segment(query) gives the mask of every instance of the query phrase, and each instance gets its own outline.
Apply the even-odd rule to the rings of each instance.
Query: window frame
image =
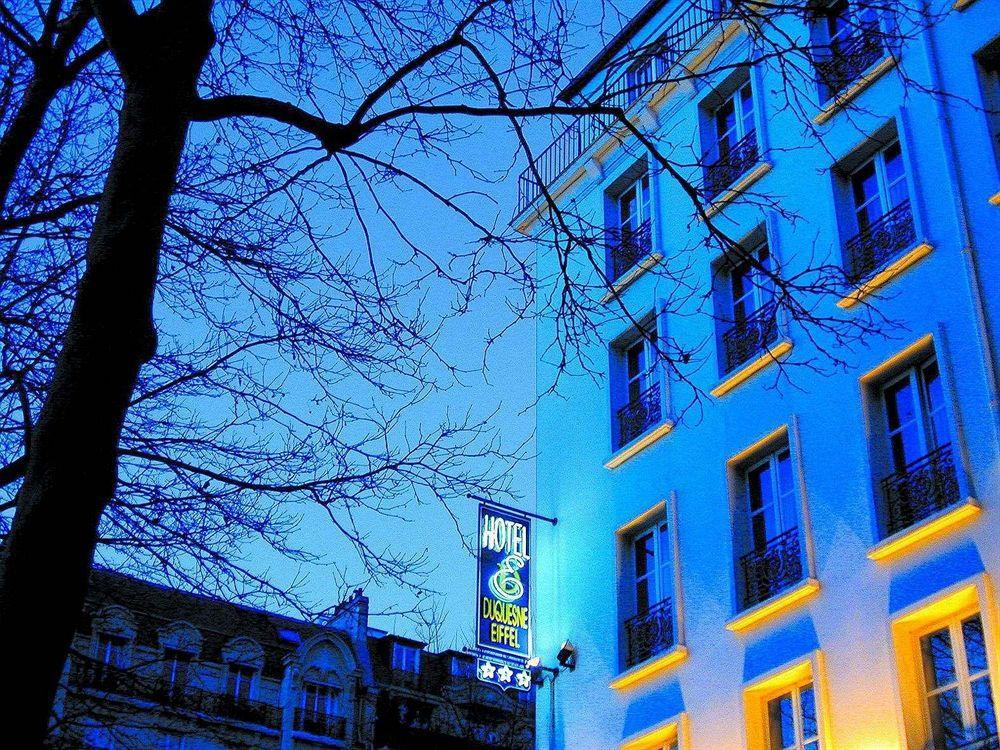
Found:
[[[908,466],[940,448],[953,442],[951,421],[941,366],[935,352],[931,351],[921,358],[906,363],[898,372],[878,383],[878,407],[880,411],[881,440],[886,461],[882,469],[883,477],[903,471]],[[889,416],[888,395],[889,390],[904,381],[908,383],[914,416],[911,422],[892,428]],[[893,436],[902,433],[910,423],[916,426],[919,455],[899,466],[893,446]],[[924,374],[932,365],[937,369],[937,377],[942,393],[941,404],[931,409],[928,383]],[[947,440],[941,440],[937,430],[935,416],[941,413],[948,429]]]
[[[419,675],[421,670],[421,657],[422,649],[395,641],[393,645],[391,665],[393,669],[417,675]],[[412,669],[407,666],[411,659],[405,657],[408,653],[412,657]]]
[[[764,722],[765,741],[769,750],[813,750],[820,746],[821,736],[816,686],[811,677],[809,679],[792,683],[779,689],[769,696],[764,696],[761,702],[766,714]],[[772,735],[771,705],[789,695],[791,699],[793,715],[793,746],[775,745],[775,739]],[[806,689],[811,690],[813,697],[813,708],[815,715],[813,719],[816,725],[816,734],[806,737],[803,725],[802,694]]]
[[[253,700],[259,671],[255,666],[240,662],[228,662],[226,676],[226,695],[236,701],[247,700]],[[247,686],[245,695],[240,695],[240,687],[244,682]],[[238,676],[245,672],[246,676]],[[237,675],[236,679],[232,678]]]
[[[629,555],[629,565],[631,601],[631,616],[637,616],[647,612],[653,607],[669,598],[674,599],[672,547],[670,536],[672,532],[665,514],[644,524],[628,534],[625,540]],[[652,537],[653,564],[646,574],[640,577],[638,573],[638,556],[635,544],[647,537]],[[652,580],[653,586],[653,601],[643,610],[640,605],[639,589],[640,579],[644,582]]]
[[[325,719],[340,716],[341,698],[342,690],[340,686],[318,680],[307,678],[303,680],[300,692],[300,709],[311,718],[323,717]],[[316,699],[310,706],[309,694],[311,689],[314,693]],[[322,709],[317,708],[321,695],[323,704]]]
[[[795,479],[795,467],[791,452],[791,446],[786,442],[773,445],[768,451],[746,465],[742,472],[745,521],[747,532],[746,541],[750,546],[741,550],[741,554],[766,550],[768,544],[783,534],[799,528],[801,512],[798,507],[798,492]],[[766,467],[770,474],[770,482],[771,500],[769,504],[762,503],[759,509],[753,510],[753,489],[751,483],[751,475]],[[754,532],[754,516],[764,517],[767,507],[774,507],[776,532],[763,540],[762,545],[757,544]],[[782,490],[780,465],[783,457],[788,463],[790,487]],[[786,499],[794,512],[794,524],[788,525],[785,521]]]
[[[748,74],[746,80],[738,83],[733,91],[725,95],[710,111],[710,118],[712,130],[712,163],[727,157],[732,147],[751,134],[757,135],[757,104],[752,77]],[[726,105],[733,105],[733,126],[723,132],[720,127],[719,114]],[[749,92],[749,111],[745,111],[743,107],[743,91]],[[723,139],[731,134],[735,135],[730,143],[727,137],[725,152],[722,147]]]
[[[911,213],[912,207],[908,165],[901,140],[897,133],[892,140],[878,147],[876,151],[850,171],[847,179],[853,223],[856,235],[867,231],[882,218],[904,202],[911,202]],[[861,171],[868,167],[872,164],[876,185],[875,194],[858,203],[855,181]],[[891,181],[888,176],[886,152],[895,147],[899,151],[898,157],[901,168],[901,174]],[[864,227],[859,217],[860,213],[877,200],[880,213]],[[901,201],[892,202],[892,189],[901,184],[905,190],[905,196]]]

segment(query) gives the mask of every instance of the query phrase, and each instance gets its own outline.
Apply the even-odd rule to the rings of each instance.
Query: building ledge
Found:
[[[951,508],[946,508],[908,528],[900,531],[878,543],[868,551],[867,556],[872,560],[880,562],[888,562],[922,545],[928,544],[952,532],[981,513],[981,506],[971,497]]]
[[[727,188],[704,209],[706,217],[711,218],[725,208],[728,204],[741,195],[753,184],[759,180],[771,170],[773,165],[767,161],[762,161],[743,175]]]
[[[738,633],[745,631],[773,619],[781,614],[818,594],[820,587],[819,581],[814,578],[807,578],[790,589],[744,611],[728,621],[725,626],[727,630]]]
[[[961,11],[972,5],[976,0],[956,0],[953,4],[953,9],[957,11]]]
[[[751,360],[739,369],[728,375],[714,387],[710,390],[712,396],[721,397],[752,377],[771,363],[776,361],[787,354],[792,348],[792,341],[785,339],[774,344],[756,358]]]
[[[612,469],[616,468],[670,432],[675,424],[673,420],[667,419],[621,448],[612,455],[605,464],[605,468]]]
[[[613,283],[610,290],[602,297],[601,302],[605,304],[609,302],[617,296],[647,271],[653,268],[663,259],[663,254],[656,252],[652,252]]]
[[[992,205],[996,206],[1000,206],[1000,192],[998,192],[989,197],[988,202]]]
[[[610,687],[617,690],[623,690],[649,680],[667,671],[687,659],[689,652],[685,645],[676,644],[668,650],[646,661],[632,667],[615,677],[610,683]]]
[[[934,247],[926,242],[922,242],[886,266],[870,278],[862,283],[835,304],[844,310],[851,308],[882,287],[892,281],[932,251]]]
[[[818,114],[813,118],[813,122],[818,125],[825,123],[891,68],[896,65],[896,58],[890,54],[871,67],[856,81],[846,89],[824,104]]]

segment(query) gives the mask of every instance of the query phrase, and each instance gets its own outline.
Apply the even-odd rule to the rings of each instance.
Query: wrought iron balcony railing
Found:
[[[779,329],[776,303],[772,301],[763,305],[744,320],[735,323],[722,334],[722,340],[726,375],[743,364],[763,353],[778,340]]]
[[[260,701],[223,694],[191,686],[168,682],[135,673],[134,671],[106,664],[74,662],[70,675],[70,683],[80,688],[89,688],[150,701],[163,705],[211,716],[228,718],[275,728],[280,726],[281,712],[279,707]]]
[[[802,557],[798,529],[792,528],[769,540],[764,547],[744,554],[740,559],[740,566],[743,578],[743,595],[742,608],[745,609],[765,601],[778,594],[803,579]]]
[[[950,442],[937,448],[904,468],[884,478],[881,483],[886,512],[886,536],[891,535],[903,530],[938,512],[959,502],[961,497]]]
[[[296,708],[294,716],[294,729],[300,731],[319,736],[341,739],[345,738],[345,731],[346,721],[344,717],[336,716],[323,712],[302,708]]]
[[[651,253],[652,249],[651,222],[648,220],[643,222],[632,232],[624,233],[619,230],[612,233],[610,238],[609,249],[612,282],[616,281]]]
[[[815,65],[818,81],[822,86],[824,95],[827,100],[834,98],[856,81],[871,67],[884,56],[884,48],[878,23],[873,20],[858,25],[850,35],[840,39],[825,50],[819,49],[820,54],[828,53],[828,58],[815,60]]]
[[[631,667],[667,650],[674,645],[674,630],[672,600],[667,598],[645,611],[626,620],[624,625],[626,644],[626,666]]]
[[[904,200],[846,243],[845,250],[846,275],[848,283],[853,286],[870,277],[881,267],[915,242],[916,232],[909,200]]]
[[[624,110],[650,90],[661,84],[672,69],[697,47],[700,41],[724,19],[731,9],[730,3],[711,0],[693,0],[683,9],[660,37],[643,52],[652,68],[650,74],[637,77],[626,72],[613,82],[598,103]],[[600,140],[618,129],[617,119],[609,115],[578,117],[542,151],[535,158],[538,180],[530,167],[521,172],[518,181],[518,213],[525,211],[542,195],[542,185],[549,186],[562,176],[577,159]],[[634,78],[641,78],[642,83],[635,82]]]
[[[989,734],[974,733],[972,734],[979,734],[978,738],[969,740],[964,739],[941,743],[932,744],[928,750],[1000,750],[1000,736],[995,733]]]
[[[618,438],[614,449],[620,448],[641,435],[662,420],[660,389],[660,384],[657,378],[654,383],[641,392],[637,397],[618,410],[617,414]]]
[[[705,193],[708,200],[713,200],[758,163],[760,156],[756,131],[751,131],[730,148],[716,161],[706,167],[705,182]]]

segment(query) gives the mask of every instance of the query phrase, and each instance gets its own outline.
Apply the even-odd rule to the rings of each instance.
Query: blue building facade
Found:
[[[807,52],[775,57],[741,18],[751,6],[670,0],[649,3],[564,93],[565,99],[590,101],[618,85],[630,119],[699,191],[701,215],[680,183],[630,131],[577,124],[539,158],[539,177],[554,202],[604,230],[606,288],[591,293],[610,308],[583,354],[607,377],[562,377],[558,397],[543,398],[537,410],[537,494],[539,511],[560,518],[557,527],[537,531],[535,652],[551,659],[568,638],[576,648],[577,666],[537,694],[538,747],[718,750],[947,750],[996,748],[1000,623],[995,590],[1000,571],[1000,437],[996,321],[1000,319],[1000,160],[998,156],[1000,1],[980,0],[936,8],[844,1],[761,10],[769,20],[751,25]],[[537,237],[551,232],[537,176],[522,175],[518,228]],[[542,313],[538,327],[538,388],[551,386],[560,364],[542,345],[557,336],[552,315]],[[836,279],[802,292],[809,314],[796,310],[771,273],[790,278]],[[538,279],[560,279],[556,253],[539,253]],[[712,225],[737,241],[733,251],[703,241]],[[932,22],[904,33],[898,15]]]

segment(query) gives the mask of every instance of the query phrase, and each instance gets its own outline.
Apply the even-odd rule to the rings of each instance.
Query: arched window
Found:
[[[251,639],[243,637],[238,637],[228,642],[222,650],[222,658],[227,665],[226,684],[225,689],[227,695],[238,701],[249,700],[252,696],[257,677],[263,665],[263,651],[259,644]]]

